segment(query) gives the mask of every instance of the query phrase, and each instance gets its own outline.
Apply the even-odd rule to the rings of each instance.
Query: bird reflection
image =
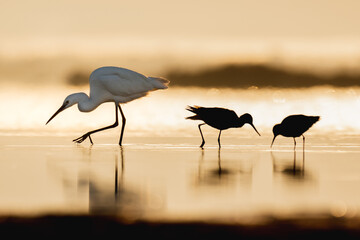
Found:
[[[198,183],[202,184],[203,185],[210,185],[217,184],[228,183],[231,178],[236,172],[233,170],[229,168],[225,168],[222,164],[221,151],[219,148],[217,151],[217,157],[216,161],[217,165],[216,167],[207,168],[206,166],[215,162],[214,159],[212,161],[206,162],[204,160],[205,150],[201,148],[201,154],[199,162],[198,177]]]
[[[219,177],[220,179],[223,174],[226,174],[231,173],[226,169],[222,169],[221,164],[221,152],[219,148],[218,153],[218,169],[213,170],[213,173]]]
[[[120,217],[126,219],[136,219],[141,217],[148,211],[160,211],[164,206],[164,199],[160,193],[152,193],[150,188],[139,188],[132,179],[127,178],[125,172],[125,160],[127,156],[124,147],[118,146],[108,146],[84,147],[79,145],[74,148],[74,158],[70,161],[66,161],[62,158],[54,164],[49,164],[56,172],[65,190],[66,196],[80,206],[88,213],[92,214],[111,215]],[[127,165],[127,170],[133,165]]]
[[[280,172],[285,174],[294,176],[299,177],[304,177],[305,170],[304,159],[304,154],[303,156],[303,160],[301,166],[297,165],[296,156],[296,150],[294,150],[293,153],[293,162],[292,166],[290,165],[280,164],[280,162],[281,160],[276,158],[272,150],[271,152],[271,156],[273,164],[273,171],[276,172]]]
[[[120,152],[121,168],[120,177],[118,176],[119,168],[118,157],[119,156],[115,155],[115,185],[114,183],[115,189],[115,198],[117,198],[118,197],[119,189],[121,186],[123,182],[124,168],[124,156],[123,152],[124,150],[122,146],[120,146]]]
[[[114,159],[113,178],[110,185],[109,182],[103,182],[107,179],[106,174],[96,178],[92,173],[89,178],[89,209],[90,213],[101,214],[114,214],[124,216],[137,216],[141,215],[143,208],[142,200],[139,195],[132,190],[125,186],[124,182],[125,164],[124,149],[122,146],[118,146],[110,155]],[[98,172],[97,168],[92,168],[93,171]],[[101,159],[102,162],[107,159]],[[106,157],[106,154],[102,155]]]

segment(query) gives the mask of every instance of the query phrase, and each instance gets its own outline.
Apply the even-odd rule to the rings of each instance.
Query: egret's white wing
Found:
[[[146,93],[154,88],[147,77],[141,74],[128,69],[113,67],[104,67],[94,71],[90,77],[90,84],[92,89],[94,87],[98,89],[102,88],[102,89],[107,91],[114,96],[124,96],[124,97],[133,95],[142,94]]]

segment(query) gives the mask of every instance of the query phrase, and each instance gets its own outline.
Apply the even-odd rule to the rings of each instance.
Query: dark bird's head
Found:
[[[61,112],[79,102],[78,95],[80,94],[76,93],[74,94],[72,94],[66,97],[62,105],[52,116],[46,123],[47,124],[57,115]]]
[[[274,136],[270,147],[272,147],[273,143],[274,143],[275,139],[279,134],[280,136],[281,130],[281,126],[280,124],[276,124],[273,128],[273,134]]]
[[[259,132],[257,130],[253,124],[253,120],[252,116],[248,113],[246,113],[244,114],[239,117],[239,121],[242,125],[246,123],[250,124],[254,129],[259,136],[261,136]]]

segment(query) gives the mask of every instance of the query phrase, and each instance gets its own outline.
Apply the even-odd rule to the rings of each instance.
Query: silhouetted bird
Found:
[[[202,142],[200,146],[202,149],[205,143],[205,141],[201,129],[201,125],[207,124],[212,127],[220,130],[219,134],[218,139],[219,148],[221,148],[220,139],[221,131],[230,128],[237,128],[241,127],[246,123],[250,124],[258,134],[260,137],[259,133],[253,124],[253,119],[251,115],[247,113],[242,115],[243,116],[238,117],[234,111],[228,109],[220,108],[208,108],[196,106],[188,106],[187,110],[196,114],[185,119],[197,120],[201,120],[205,122],[198,125],[202,139]]]
[[[287,117],[279,124],[276,124],[273,128],[273,132],[274,136],[271,144],[271,148],[272,146],[276,137],[280,135],[287,137],[293,137],[294,141],[294,150],[296,146],[296,142],[295,138],[298,137],[302,136],[303,138],[303,149],[304,151],[305,143],[305,138],[303,134],[315,123],[321,118],[318,116],[295,115],[291,115]]]

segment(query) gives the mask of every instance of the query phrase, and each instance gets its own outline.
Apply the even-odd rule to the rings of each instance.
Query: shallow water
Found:
[[[321,136],[307,138],[305,156],[302,152],[302,141],[298,140],[297,150],[294,155],[292,139],[277,139],[274,149],[270,152],[269,143],[272,137],[255,138],[223,137],[223,147],[219,152],[215,141],[208,141],[202,151],[198,146],[200,142],[199,137],[161,137],[155,138],[137,137],[127,137],[123,148],[112,143],[114,139],[106,137],[98,137],[92,147],[87,142],[80,145],[72,144],[69,136],[58,137],[20,136],[13,137],[1,136],[0,143],[0,215],[65,214],[107,214],[125,217],[129,219],[229,221],[234,222],[255,220],[270,216],[279,217],[325,216],[346,217],[358,217],[360,213],[360,163],[358,159],[360,152],[359,138],[349,136],[329,139]]]

